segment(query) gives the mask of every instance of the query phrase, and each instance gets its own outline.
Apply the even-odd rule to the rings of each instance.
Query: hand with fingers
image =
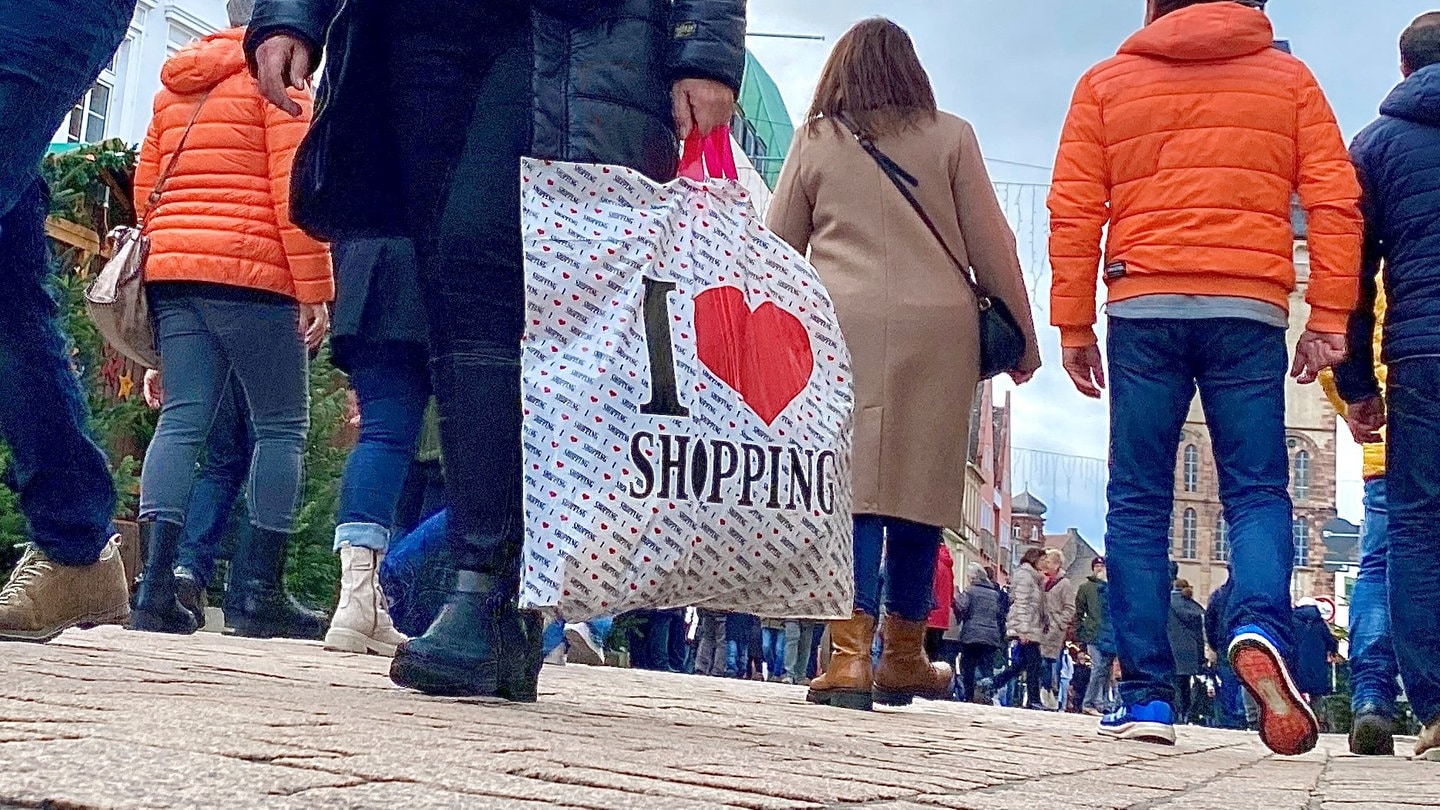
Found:
[[[1078,391],[1087,398],[1100,399],[1106,382],[1103,360],[1098,343],[1082,348],[1064,348],[1063,353],[1063,366]]]
[[[1386,423],[1387,419],[1385,400],[1381,397],[1376,396],[1364,401],[1350,405],[1347,410],[1346,421],[1355,441],[1362,444],[1372,444],[1384,442],[1381,432]]]
[[[1312,383],[1317,380],[1321,371],[1338,365],[1344,361],[1349,354],[1345,334],[1322,333],[1307,330],[1297,343],[1295,359],[1290,375],[1303,385]]]
[[[693,132],[702,137],[707,136],[716,128],[728,124],[734,114],[736,99],[734,91],[727,85],[708,79],[682,79],[673,85],[672,96],[677,133],[682,141],[688,139]]]
[[[262,96],[275,106],[291,116],[300,116],[302,109],[289,95],[289,88],[300,90],[306,89],[312,62],[311,48],[303,39],[287,33],[276,33],[263,41],[258,47],[255,54],[255,76]]]
[[[157,410],[163,406],[164,397],[163,384],[161,374],[158,370],[150,369],[145,372],[142,385],[144,400],[149,408]]]
[[[300,332],[308,349],[313,350],[319,347],[328,332],[330,319],[328,306],[324,304],[301,305]]]

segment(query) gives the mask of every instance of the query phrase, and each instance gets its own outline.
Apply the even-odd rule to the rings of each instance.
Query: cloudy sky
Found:
[[[826,43],[752,38],[751,47],[780,85],[793,117],[803,113],[830,45],[852,22],[871,15],[888,15],[910,31],[936,86],[940,105],[975,124],[997,182],[1044,183],[1049,172],[1016,164],[1051,165],[1070,95],[1079,76],[1092,64],[1109,56],[1142,22],[1144,0],[782,0],[750,0],[752,32],[825,35]],[[1397,36],[1414,17],[1440,6],[1440,0],[1271,0],[1269,12],[1279,37],[1291,40],[1295,54],[1309,63],[1332,101],[1347,139],[1372,120],[1380,100],[1398,80]],[[1058,334],[1046,329],[1042,337],[1047,366],[1035,383],[1015,393],[1015,444],[1020,447],[1083,456],[1105,456],[1106,422],[1103,406],[1080,399],[1059,369]],[[1035,466],[1016,472],[1017,477],[1037,475],[1036,490],[1050,490],[1052,532],[1077,524],[1088,537],[1098,539],[1104,530],[1093,468],[1080,462]],[[1347,446],[1340,457],[1341,515],[1359,519],[1358,450]],[[1007,207],[1017,222],[1023,260],[1031,257],[1030,208],[1044,199],[1017,186]],[[1037,321],[1048,322],[1043,310],[1048,279],[1038,278]],[[1032,273],[1044,273],[1038,261]]]

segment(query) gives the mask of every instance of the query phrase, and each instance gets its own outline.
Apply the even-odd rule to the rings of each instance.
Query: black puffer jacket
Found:
[[[745,0],[531,0],[535,92],[531,157],[630,166],[660,181],[671,179],[678,158],[669,88],[676,79],[709,78],[739,89],[744,65]],[[376,90],[388,86],[385,68],[384,0],[258,0],[245,43],[251,59],[260,43],[275,33],[291,33],[309,42],[317,65],[324,45],[328,48],[314,123],[292,169],[292,213],[299,226],[320,239],[400,234],[398,182],[384,93]]]

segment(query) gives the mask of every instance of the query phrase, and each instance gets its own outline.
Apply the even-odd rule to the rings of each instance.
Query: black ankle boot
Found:
[[[198,627],[193,616],[179,601],[174,570],[183,529],[179,524],[162,521],[145,521],[140,524],[141,544],[148,552],[138,593],[131,614],[130,628],[140,631],[186,635],[195,633]]]
[[[543,649],[544,619],[539,610],[518,608],[513,601],[506,601],[498,620],[499,625],[500,645],[497,675],[498,679],[497,697],[514,702],[536,702],[538,698],[538,681],[544,658]]]
[[[502,620],[509,598],[497,586],[493,577],[473,571],[457,571],[455,588],[444,607],[424,635],[400,644],[390,669],[391,680],[398,685],[432,695],[462,697],[499,695],[499,660],[501,656],[502,626],[512,635],[520,623]],[[518,680],[511,686],[523,686]]]
[[[287,638],[309,640],[322,640],[328,627],[328,617],[323,613],[309,609],[299,603],[285,590],[283,580],[287,546],[290,539],[288,533],[252,528],[247,541],[238,551],[232,564],[224,607],[226,625],[238,636],[254,638]]]

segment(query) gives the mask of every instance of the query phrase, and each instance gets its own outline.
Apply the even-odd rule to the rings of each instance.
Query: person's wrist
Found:
[[[1061,347],[1067,349],[1084,349],[1098,344],[1098,338],[1093,326],[1059,326],[1061,337]]]

